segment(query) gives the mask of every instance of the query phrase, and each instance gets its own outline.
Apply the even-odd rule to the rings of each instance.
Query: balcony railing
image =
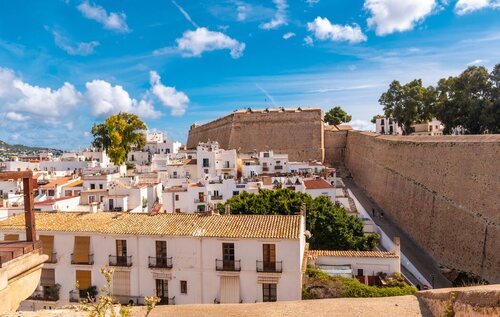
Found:
[[[173,297],[159,297],[160,299],[160,303],[159,301],[158,305],[175,305],[175,296]]]
[[[282,261],[273,262],[263,261],[256,261],[256,270],[257,272],[274,273],[281,273],[282,271]]]
[[[94,263],[94,258],[93,254],[89,254],[87,259],[78,258],[73,254],[71,254],[71,264],[86,265],[93,265]]]
[[[222,200],[223,198],[223,196],[221,195],[212,195],[211,198],[213,200]]]
[[[144,303],[144,297],[140,296],[120,295],[113,295],[117,302],[123,305],[132,305],[130,306],[137,305],[143,305]]]
[[[241,271],[241,260],[224,260],[216,259],[216,271]]]
[[[149,268],[167,268],[169,269],[173,267],[172,262],[172,257],[149,257]]]
[[[48,290],[42,289],[38,289],[34,291],[34,292],[28,299],[32,300],[51,301],[58,301],[59,299],[59,290],[57,287],[56,291],[51,292]],[[53,286],[52,286],[53,289],[55,287]],[[50,288],[52,288],[51,287],[47,287]]]
[[[48,254],[49,257],[47,261],[44,262],[46,263],[57,263],[57,253],[55,252]]]
[[[275,170],[282,170],[283,168],[283,166],[281,165],[276,165],[275,168]]]
[[[195,200],[194,198],[194,203],[205,203],[205,199],[200,199],[196,198]]]
[[[109,255],[109,265],[112,266],[117,266],[128,267],[132,266],[132,256],[117,256]]]

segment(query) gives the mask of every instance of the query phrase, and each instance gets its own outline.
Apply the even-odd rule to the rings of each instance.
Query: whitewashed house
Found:
[[[297,300],[301,300],[302,272],[305,244],[304,230],[305,218],[301,215],[282,216],[274,215],[208,215],[160,214],[154,215],[123,213],[49,213],[39,212],[37,216],[37,232],[44,245],[44,252],[50,256],[43,269],[40,290],[60,284],[59,300],[53,306],[60,306],[79,299],[85,292],[78,293],[74,289],[77,282],[82,290],[95,286],[99,289],[105,282],[99,271],[103,267],[111,267],[115,270],[112,285],[113,294],[123,303],[142,303],[145,296],[157,295],[161,300],[160,304],[246,303]],[[0,235],[6,240],[24,239],[24,214],[2,221]],[[28,300],[24,304],[25,309],[31,309],[38,300]]]

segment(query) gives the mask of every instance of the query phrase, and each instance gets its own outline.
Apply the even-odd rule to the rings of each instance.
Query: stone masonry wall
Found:
[[[324,151],[322,111],[318,109],[286,109],[285,111],[273,109],[268,112],[263,110],[243,111],[237,111],[227,116],[204,125],[192,128],[189,132],[187,144],[189,148],[195,147],[200,142],[205,142],[209,139],[218,141],[221,147],[227,149],[236,149],[242,152],[273,150],[277,153],[288,153],[290,161],[305,161],[312,160],[323,161]]]
[[[499,204],[500,176],[500,135],[480,136],[420,136],[416,137],[382,136],[372,133],[350,131],[347,136],[345,162],[357,184],[366,190],[373,198],[407,233],[439,262],[450,267],[476,273],[491,282],[500,282],[500,208]]]
[[[325,129],[324,132],[325,156],[325,163],[329,164],[333,166],[343,163],[344,159],[345,152],[347,140],[347,131],[334,131]]]

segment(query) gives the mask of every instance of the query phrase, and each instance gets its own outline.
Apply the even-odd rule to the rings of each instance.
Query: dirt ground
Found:
[[[421,316],[428,317],[432,316],[426,307],[420,305],[415,295],[394,297],[376,298],[347,298],[301,301],[269,303],[215,305],[211,304],[201,305],[187,305],[159,306],[151,312],[150,317],[170,316],[181,317],[203,316],[212,317],[279,317],[283,316],[292,317],[304,317],[308,316],[315,317],[341,317],[382,316],[386,317],[395,316],[416,317]],[[20,312],[7,316],[10,317],[51,317],[86,316],[81,312],[70,310],[52,310],[54,311]],[[145,311],[144,307],[133,307],[133,316],[145,316]]]

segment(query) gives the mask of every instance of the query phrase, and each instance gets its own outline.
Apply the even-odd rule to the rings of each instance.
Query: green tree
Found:
[[[500,108],[498,90],[499,76],[500,72],[499,65],[496,65],[491,74],[482,66],[470,66],[458,76],[454,77],[443,78],[438,83],[437,90],[437,100],[435,108],[436,118],[440,120],[445,126],[444,132],[447,134],[451,133],[454,128],[461,128],[467,134],[496,133],[500,132]]]
[[[379,99],[379,103],[384,106],[384,113],[386,117],[393,117],[401,127],[404,135],[412,132],[411,124],[418,123],[432,119],[432,112],[435,101],[435,89],[432,87],[427,88],[423,86],[421,79],[416,79],[406,84],[402,85],[396,80],[391,83],[387,91],[383,93]]]
[[[371,120],[371,123],[375,124],[377,119],[382,118],[384,118],[384,116],[379,114],[375,115],[374,115]]]
[[[339,125],[342,123],[346,123],[351,121],[351,116],[346,113],[341,107],[338,106],[331,109],[325,114],[324,118],[324,122],[327,123],[331,125]]]
[[[252,194],[244,192],[227,200],[232,214],[250,214],[291,215],[299,213],[302,205],[306,205],[306,227],[313,234],[309,241],[312,248],[318,249],[355,250],[371,250],[377,245],[378,235],[371,234],[366,236],[363,232],[363,224],[358,218],[347,214],[345,210],[341,206],[333,204],[327,196],[320,196],[313,199],[309,194],[299,193],[286,189],[266,190],[268,189],[259,190],[259,194]],[[221,203],[218,207],[220,212],[224,212],[224,207]]]
[[[127,157],[129,152],[136,149],[141,149],[146,143],[143,131],[147,129],[146,125],[136,114],[122,113],[118,113],[107,118],[104,123],[98,124],[94,124],[91,131],[94,137],[93,146],[105,150],[113,163],[116,165],[120,165],[127,161]]]

